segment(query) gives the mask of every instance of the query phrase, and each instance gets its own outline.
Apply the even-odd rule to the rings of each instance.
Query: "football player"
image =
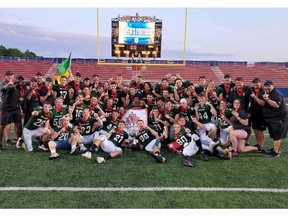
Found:
[[[148,126],[145,127],[143,120],[138,120],[137,123],[137,125],[139,129],[139,133],[137,137],[139,143],[140,149],[143,149],[145,145],[145,150],[149,152],[150,152],[151,156],[157,161],[155,162],[165,163],[166,161],[167,160],[163,157],[162,157],[160,152],[161,144],[159,140],[156,138],[159,138],[157,132]]]
[[[110,159],[114,158],[122,154],[122,150],[120,146],[122,146],[128,138],[128,135],[126,131],[124,131],[125,127],[125,123],[124,121],[120,121],[117,126],[119,128],[115,129],[111,129],[107,135],[102,135],[97,138],[92,146],[91,150],[94,151],[100,147],[106,153],[108,153],[103,157],[97,157],[97,159],[96,159],[98,163],[103,163]]]

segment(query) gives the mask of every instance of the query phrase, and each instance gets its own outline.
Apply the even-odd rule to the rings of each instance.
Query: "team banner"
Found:
[[[127,110],[127,111],[123,116],[121,120],[125,121],[126,125],[126,131],[129,135],[129,139],[131,139],[131,137],[135,137],[138,133],[137,121],[139,120],[143,120],[145,126],[149,125],[148,124],[148,112],[146,108],[144,109],[133,109],[134,108]]]

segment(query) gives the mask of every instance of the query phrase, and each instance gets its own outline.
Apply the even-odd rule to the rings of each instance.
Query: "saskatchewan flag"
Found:
[[[71,53],[70,51],[69,57],[62,62],[57,68],[60,74],[56,76],[55,75],[55,80],[57,80],[58,84],[60,84],[60,80],[61,76],[66,76],[68,79],[69,75],[69,70],[71,66]]]

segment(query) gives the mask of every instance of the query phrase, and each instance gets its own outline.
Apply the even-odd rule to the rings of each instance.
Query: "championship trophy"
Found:
[[[136,137],[138,136],[139,132],[139,130],[137,126],[133,126],[128,129],[130,137],[129,141],[125,148],[125,153],[127,154],[131,154],[132,152],[133,147],[134,149],[137,148],[138,144],[138,141]]]

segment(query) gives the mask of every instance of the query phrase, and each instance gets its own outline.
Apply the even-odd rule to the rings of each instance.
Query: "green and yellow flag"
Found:
[[[58,84],[60,84],[60,80],[61,76],[66,76],[68,79],[69,75],[69,70],[71,66],[71,53],[70,51],[69,57],[62,62],[57,68],[60,74],[55,76],[55,80],[57,80]]]

